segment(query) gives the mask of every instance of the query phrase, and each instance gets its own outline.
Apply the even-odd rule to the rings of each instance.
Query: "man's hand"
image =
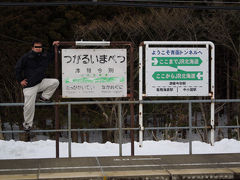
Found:
[[[20,83],[22,87],[23,87],[27,86],[28,82],[27,84],[27,79],[25,79],[20,82]]]
[[[59,46],[60,41],[59,43],[59,41],[54,41],[52,45],[54,46],[56,46],[54,45]]]

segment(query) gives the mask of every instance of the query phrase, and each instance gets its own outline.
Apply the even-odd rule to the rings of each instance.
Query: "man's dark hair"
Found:
[[[32,46],[33,48],[35,43],[40,43],[41,44],[43,43],[39,40],[33,40],[32,42]]]

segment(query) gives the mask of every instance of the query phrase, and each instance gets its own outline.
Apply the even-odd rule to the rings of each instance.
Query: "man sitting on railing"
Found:
[[[45,74],[48,67],[48,63],[54,58],[53,53],[51,54],[44,52],[41,41],[35,40],[32,44],[32,50],[22,56],[18,61],[15,68],[16,72],[16,78],[18,82],[19,82],[23,89],[24,99],[24,121],[23,126],[25,131],[28,132],[32,129],[33,121],[35,110],[35,105],[36,97],[38,92],[42,92],[42,93],[39,99],[40,102],[47,102],[47,103],[51,102],[50,99],[59,85],[58,79],[45,78]],[[52,45],[59,45],[59,41],[54,41]]]

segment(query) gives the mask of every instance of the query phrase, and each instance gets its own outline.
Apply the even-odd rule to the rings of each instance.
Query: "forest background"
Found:
[[[134,76],[135,93],[134,97],[138,100],[138,46],[143,41],[212,41],[215,45],[216,49],[215,70],[216,68],[215,77],[216,99],[239,99],[240,97],[240,20],[240,12],[235,10],[199,9],[149,8],[98,6],[75,6],[33,7],[0,7],[0,60],[1,64],[0,69],[0,103],[8,103],[23,102],[23,96],[21,88],[16,81],[14,68],[17,61],[22,55],[31,49],[31,42],[36,38],[42,40],[46,50],[50,50],[52,42],[56,40],[63,41],[73,41],[77,40],[92,41],[129,41],[134,44],[135,78]],[[72,106],[72,128],[102,128],[117,127],[118,123],[117,109],[117,105],[103,105],[98,104],[94,105]],[[144,109],[146,120],[144,123],[146,127],[150,120],[154,126],[187,126],[188,120],[188,109],[187,105],[181,104],[175,105],[171,104],[157,105],[148,104]],[[4,124],[9,123],[11,127],[15,124],[21,128],[23,122],[22,107],[0,107],[0,127],[4,130]],[[39,107],[36,111],[34,120],[35,128],[42,129],[54,129],[54,108],[44,107]],[[216,126],[218,122],[217,119],[224,113],[227,118],[227,125],[235,125],[238,123],[239,111],[239,105],[228,103],[218,103],[216,114]],[[207,126],[210,124],[209,115],[209,104],[201,104],[193,105],[194,122],[196,126],[199,112],[201,115],[200,120],[203,126]],[[176,132],[163,132],[161,137],[156,138],[156,130],[152,133],[155,140],[159,138],[170,139],[186,138],[186,129]],[[117,142],[118,137],[116,132],[102,132],[102,142],[110,141]],[[60,107],[59,115],[61,128],[65,127],[67,120],[67,107]],[[123,109],[124,127],[130,127],[129,120],[129,105],[124,105]],[[81,138],[79,139],[77,132],[72,132],[73,141],[77,142],[85,140],[89,141],[88,133],[80,133]],[[200,136],[203,141],[208,141],[208,129],[200,129],[196,131]],[[50,66],[48,74],[52,77],[54,76],[54,65]],[[137,106],[135,106],[135,127],[138,126],[137,116],[138,112]],[[228,134],[229,138],[237,136],[235,132],[229,129]],[[81,99],[61,99],[61,101],[81,101]],[[200,99],[196,97],[179,98],[178,99]],[[0,139],[5,139],[4,135],[0,134]],[[108,98],[103,100],[121,100]],[[161,99],[174,99],[164,97]],[[49,124],[48,119],[53,120]],[[86,100],[97,100],[95,99],[83,99]],[[200,97],[202,100],[207,98]]]

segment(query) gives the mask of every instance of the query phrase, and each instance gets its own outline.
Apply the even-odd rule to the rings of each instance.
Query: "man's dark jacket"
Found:
[[[44,52],[40,53],[37,53],[31,50],[32,51],[30,51],[22,56],[18,61],[15,67],[16,73],[16,78],[19,83],[26,78],[27,84],[28,85],[23,88],[32,87],[38,84],[45,78],[45,74],[48,67],[49,62],[53,59],[53,57],[52,53],[49,54]]]

